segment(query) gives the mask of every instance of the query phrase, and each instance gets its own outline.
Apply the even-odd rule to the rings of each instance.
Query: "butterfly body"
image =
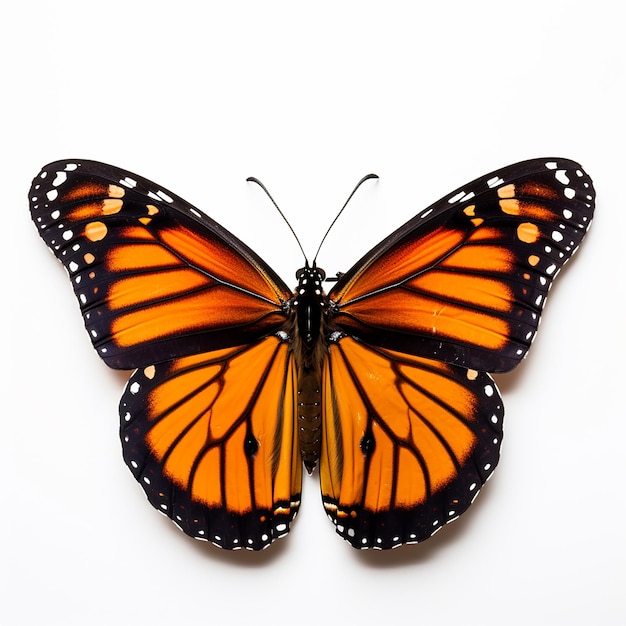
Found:
[[[321,410],[321,373],[326,351],[326,321],[327,297],[323,290],[322,284],[326,273],[315,266],[309,268],[308,264],[296,273],[299,283],[292,301],[297,323],[293,325],[292,344],[298,371],[298,408],[297,413],[298,435],[303,462],[309,474],[313,471],[319,459],[321,447],[322,421]]]
[[[323,291],[324,272],[313,263],[297,271],[298,286],[292,291],[255,252],[210,218],[175,194],[136,174],[94,161],[66,160],[48,164],[34,180],[29,196],[32,216],[41,236],[68,271],[93,346],[109,366],[133,370],[120,402],[120,433],[125,461],[152,504],[189,535],[229,549],[262,549],[287,533],[299,508],[303,464],[309,472],[318,467],[324,507],[337,532],[354,547],[385,549],[425,540],[468,508],[498,463],[504,408],[490,372],[510,371],[525,357],[534,338],[551,282],[584,238],[594,212],[594,192],[590,177],[573,161],[549,157],[515,164],[474,180],[433,204],[395,231],[339,277],[327,294]]]

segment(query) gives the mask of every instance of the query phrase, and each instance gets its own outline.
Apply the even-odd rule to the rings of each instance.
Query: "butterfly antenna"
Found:
[[[322,246],[330,231],[348,204],[356,192],[363,183],[368,180],[373,179],[379,179],[378,175],[371,173],[362,178],[357,184],[332,222],[323,237],[318,247],[317,251],[313,260],[313,264],[315,265],[316,260]]]
[[[255,183],[261,187],[275,207],[280,215],[288,226],[294,237],[302,253],[306,263],[309,264],[304,250],[298,237],[293,228],[265,186],[260,180],[255,177],[248,177],[246,182],[251,182]]]

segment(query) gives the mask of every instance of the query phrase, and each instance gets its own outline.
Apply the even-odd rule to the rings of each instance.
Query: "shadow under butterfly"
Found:
[[[29,196],[32,216],[42,238],[67,269],[92,342],[99,355],[113,368],[134,369],[120,402],[123,457],[154,507],[172,519],[187,534],[227,549],[262,549],[286,534],[299,508],[303,464],[310,473],[318,466],[324,507],[337,532],[354,547],[386,549],[423,541],[466,510],[498,463],[504,410],[502,400],[489,373],[510,371],[523,359],[531,345],[552,280],[579,245],[594,216],[594,192],[591,180],[578,163],[560,158],[543,158],[518,163],[474,180],[424,210],[377,245],[334,283],[327,295],[324,290],[325,273],[314,261],[298,270],[296,290],[291,290],[256,253],[217,223],[178,196],[138,175],[99,162],[69,159],[49,164],[34,179]]]

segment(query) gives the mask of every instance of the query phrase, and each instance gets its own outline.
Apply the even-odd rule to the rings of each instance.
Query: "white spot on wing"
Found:
[[[137,185],[136,181],[131,178],[127,176],[125,178],[120,180],[119,183],[129,188],[133,188]]]
[[[455,195],[453,197],[449,198],[448,203],[452,204],[456,202],[462,198],[465,194],[465,192],[464,191],[460,191]]]
[[[55,188],[56,187],[64,183],[67,179],[67,174],[64,172],[57,172],[56,176],[52,184]]]
[[[569,182],[570,182],[565,170],[558,170],[555,174],[555,178],[560,182],[565,185],[569,184]]]
[[[173,200],[170,196],[163,192],[164,191],[159,190],[158,192],[157,190],[157,196],[169,203],[173,202]]]

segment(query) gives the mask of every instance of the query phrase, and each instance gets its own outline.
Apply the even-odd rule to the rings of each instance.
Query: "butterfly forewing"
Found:
[[[459,189],[421,213],[383,241],[342,277],[329,295],[336,305],[334,321],[340,329],[373,344],[490,372],[510,370],[524,357],[533,339],[551,282],[559,270],[577,248],[591,222],[594,205],[594,192],[591,181],[578,164],[564,159],[537,159],[512,166],[485,176]]]
[[[120,169],[89,161],[60,161],[46,166],[34,180],[30,194],[31,212],[43,238],[68,271],[82,310],[86,327],[97,351],[110,366],[128,369],[166,359],[221,347],[236,345],[264,336],[284,323],[283,304],[291,295],[287,287],[263,261],[234,236],[176,195],[143,178]]]

